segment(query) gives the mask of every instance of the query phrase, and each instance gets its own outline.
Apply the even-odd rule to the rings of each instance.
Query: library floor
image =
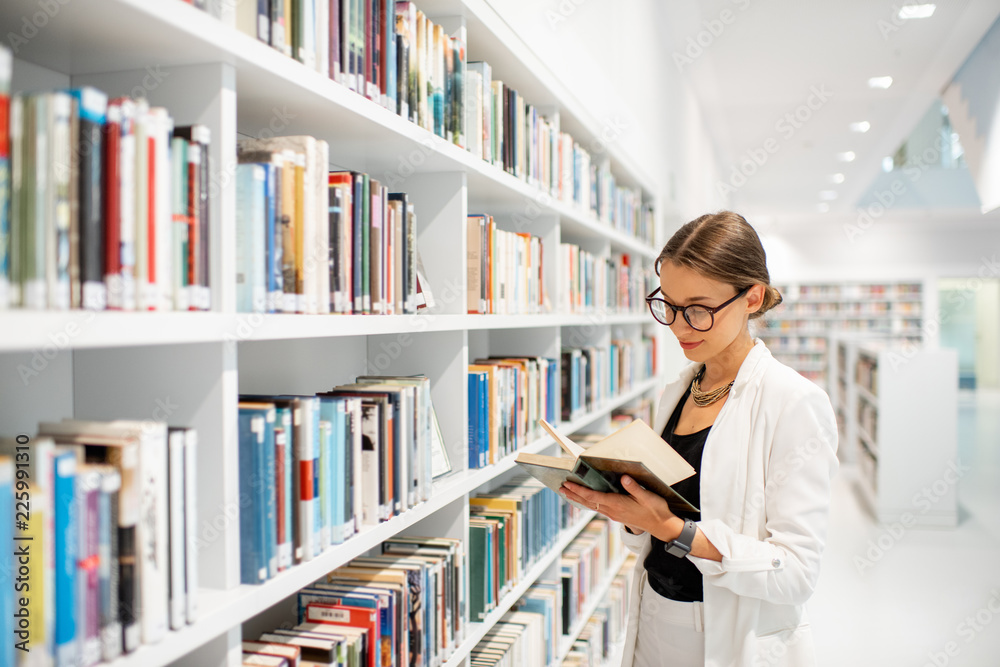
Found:
[[[891,534],[887,527],[877,524],[853,488],[852,469],[843,467],[835,482],[830,529],[821,579],[808,607],[821,667],[945,667],[997,667],[1000,663],[1000,413],[1000,391],[982,391],[960,393],[958,457],[961,469],[967,470],[958,482],[960,525],[953,530],[911,528]]]

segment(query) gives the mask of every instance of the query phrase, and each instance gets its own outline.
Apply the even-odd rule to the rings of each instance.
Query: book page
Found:
[[[560,445],[564,451],[574,458],[578,457],[587,450],[558,433],[546,420],[540,418],[539,422],[542,426]]]

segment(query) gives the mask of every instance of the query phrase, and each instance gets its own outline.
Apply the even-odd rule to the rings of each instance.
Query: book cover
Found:
[[[600,492],[628,494],[620,484],[621,476],[627,474],[647,489],[666,499],[672,510],[694,512],[699,511],[673,489],[672,485],[695,474],[695,470],[643,421],[635,420],[585,450],[560,434],[543,419],[540,423],[570,457],[557,457],[521,452],[515,461],[529,473],[550,488],[557,491],[566,479]]]

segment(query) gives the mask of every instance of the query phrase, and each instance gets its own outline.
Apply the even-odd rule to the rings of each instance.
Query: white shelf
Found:
[[[12,368],[28,355],[42,354],[46,371],[23,384],[14,372],[4,383],[0,420],[9,426],[65,417],[149,419],[158,405],[178,406],[169,419],[198,428],[199,449],[198,526],[210,525],[239,500],[237,404],[240,389],[275,386],[276,370],[254,356],[288,358],[282,381],[295,386],[331,386],[331,378],[376,355],[374,336],[430,333],[392,362],[386,373],[429,374],[448,447],[465,444],[465,368],[474,347],[508,344],[542,356],[557,356],[571,326],[583,344],[604,345],[622,329],[635,340],[652,321],[648,312],[502,315],[463,315],[465,275],[464,216],[474,209],[501,217],[537,206],[540,234],[555,257],[558,241],[589,242],[603,254],[628,253],[647,265],[660,249],[620,231],[576,205],[553,200],[547,193],[476,157],[179,0],[90,0],[84,3],[56,3],[58,14],[17,50],[14,75],[16,91],[93,84],[115,95],[129,92],[147,73],[155,85],[148,91],[150,103],[165,106],[180,123],[203,122],[213,130],[212,158],[223,175],[235,160],[234,138],[269,128],[277,134],[309,134],[329,141],[331,166],[370,173],[377,178],[398,173],[402,162],[415,173],[400,188],[417,197],[419,240],[432,287],[462,295],[458,301],[439,297],[440,312],[392,316],[360,316],[235,313],[235,184],[222,182],[213,205],[211,252],[214,312],[8,311],[0,313],[0,361]],[[448,525],[465,498],[516,467],[515,453],[482,470],[459,470],[434,482],[431,499],[257,586],[239,585],[239,527],[230,520],[199,556],[200,581],[220,588],[201,588],[198,621],[109,664],[118,667],[161,667],[182,659],[187,664],[207,664],[221,645],[237,663],[240,627],[339,566],[420,523]],[[606,129],[540,61],[485,0],[417,0],[429,17],[465,17],[470,59],[485,59],[532,104],[559,108],[561,127],[587,146]],[[593,514],[588,514],[531,568],[484,623],[474,625],[447,665],[460,666],[476,643],[568,545]],[[612,410],[661,387],[669,368],[587,413],[558,427],[568,435],[606,417]],[[658,190],[613,141],[605,147],[617,184],[641,189],[648,199]],[[0,28],[21,31],[25,3],[0,3]],[[220,342],[288,341],[288,346],[224,345]],[[538,452],[556,445],[546,436],[521,450]],[[469,332],[490,330],[490,336],[469,336]],[[465,462],[451,450],[453,466]],[[555,300],[554,280],[545,287]],[[56,358],[65,349],[79,352]]]
[[[653,321],[647,312],[616,314],[600,313],[582,314],[468,315],[433,314],[391,315],[231,314],[196,312],[43,311],[10,310],[0,314],[4,325],[0,330],[0,352],[39,351],[149,345],[276,340],[376,335],[422,332],[602,325],[646,324]]]

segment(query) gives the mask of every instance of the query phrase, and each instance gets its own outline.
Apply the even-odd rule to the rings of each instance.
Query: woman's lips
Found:
[[[687,342],[679,341],[682,349],[686,350],[690,350],[694,349],[703,343],[703,341]]]

